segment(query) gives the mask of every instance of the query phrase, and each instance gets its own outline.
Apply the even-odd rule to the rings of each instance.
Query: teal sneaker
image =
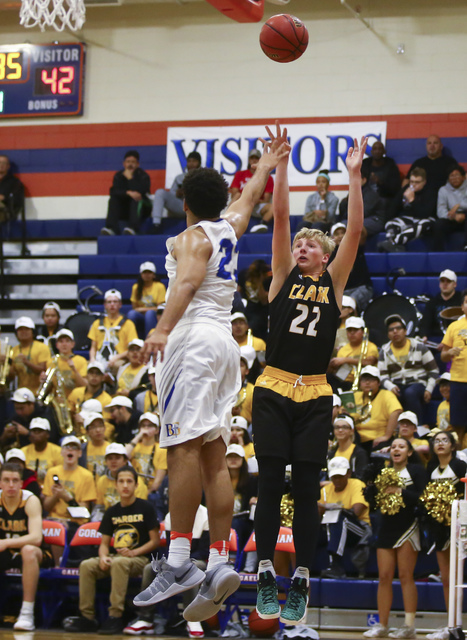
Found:
[[[260,618],[265,619],[274,619],[280,617],[280,608],[278,600],[278,590],[276,580],[272,573],[269,571],[260,571],[257,586],[257,599],[256,610]]]
[[[307,616],[308,594],[309,588],[307,585],[307,580],[304,578],[294,578],[287,596],[287,599],[280,616],[280,621],[288,625],[296,625],[305,622]]]

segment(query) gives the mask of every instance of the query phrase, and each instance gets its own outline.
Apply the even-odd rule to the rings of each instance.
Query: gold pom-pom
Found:
[[[450,480],[444,480],[440,481],[433,481],[428,483],[419,500],[424,504],[429,515],[439,523],[447,525],[451,525],[451,509],[452,503],[457,497],[457,492],[454,486]]]
[[[375,485],[377,489],[376,504],[379,508],[382,514],[393,515],[397,514],[405,505],[401,494],[386,493],[386,489],[390,487],[397,487],[404,488],[404,483],[396,470],[392,467],[388,467],[383,469],[375,481]]]
[[[290,493],[284,494],[281,500],[280,511],[281,525],[285,527],[292,527],[294,510],[294,502],[292,497]]]

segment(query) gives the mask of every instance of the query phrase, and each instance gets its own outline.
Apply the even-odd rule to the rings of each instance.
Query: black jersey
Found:
[[[340,312],[335,298],[331,276],[326,270],[318,277],[302,275],[299,268],[295,266],[284,283],[280,291],[269,305],[270,315],[270,330],[267,343],[266,360],[267,365],[298,375],[316,375],[325,373],[332,355],[336,333],[339,323]]]
[[[8,510],[3,500],[2,492],[0,490],[0,538],[7,538],[18,537],[26,535],[29,533],[28,524],[28,516],[25,510],[27,500],[35,494],[27,490],[22,490],[21,494],[21,499],[17,508],[11,514]]]

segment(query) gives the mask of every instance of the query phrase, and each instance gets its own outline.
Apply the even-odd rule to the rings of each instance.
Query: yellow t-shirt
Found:
[[[19,360],[18,356],[23,355],[34,365],[46,364],[50,358],[50,352],[48,347],[40,341],[34,340],[30,346],[22,348],[19,344],[14,347],[12,352],[12,356],[14,371],[17,377],[17,388],[26,387],[36,394],[40,386],[39,374],[37,374],[28,369],[24,363]]]
[[[26,467],[34,471],[37,469],[37,478],[39,484],[42,488],[46,474],[49,468],[62,464],[63,460],[61,453],[61,449],[58,445],[48,442],[44,450],[42,451],[37,451],[34,446],[34,444],[30,444],[21,448],[24,453],[26,458]]]
[[[158,398],[156,394],[152,390],[148,390],[145,394],[144,401],[144,412],[159,413],[158,402]]]
[[[251,423],[252,419],[252,404],[254,388],[254,384],[247,382],[246,386],[241,389],[237,398],[240,397],[241,402],[239,415],[246,419],[249,424]]]
[[[247,444],[242,445],[245,453],[245,459],[247,460],[250,458],[255,456],[255,452],[253,442],[251,442]]]
[[[120,315],[117,319],[111,320],[106,316],[103,321],[103,326],[108,329],[112,328],[121,327],[118,332],[118,342],[115,347],[118,354],[127,350],[129,342],[138,338],[137,332],[134,323],[128,319],[122,324],[124,318]],[[87,337],[97,343],[97,349],[100,350],[103,344],[105,335],[105,331],[98,329],[101,325],[101,320],[97,319],[92,324]]]
[[[450,425],[450,403],[444,399],[439,405],[437,411],[437,419],[436,426],[443,430],[447,429]]]
[[[101,446],[97,447],[93,445],[92,441],[88,439],[86,450],[86,467],[93,475],[96,480],[104,474],[106,468],[105,461],[105,450],[110,443],[105,440]]]
[[[97,498],[96,503],[99,505],[103,505],[106,510],[121,500],[120,499],[116,487],[116,480],[105,475],[104,475],[98,479],[96,488],[97,494]],[[141,498],[146,500],[148,496],[148,489],[141,477],[138,477],[138,481],[135,493],[136,497]]]
[[[391,342],[391,350],[398,364],[403,368],[407,362],[410,348],[410,340],[406,338],[406,342],[404,346],[400,348],[396,348]]]
[[[132,390],[138,386],[144,373],[143,371],[142,375],[138,375],[143,369],[146,370],[148,365],[142,364],[138,365],[134,367],[129,364],[121,367],[118,372],[117,377],[118,387],[116,395],[120,395],[119,394],[121,390]]]
[[[141,299],[138,300],[136,296],[137,292],[137,282],[132,287],[132,289],[130,301],[137,304],[137,306],[146,307],[155,307],[165,302],[166,294],[166,288],[164,284],[160,282],[153,281],[149,287],[143,287]]]
[[[73,470],[65,470],[62,464],[51,468],[47,472],[44,483],[43,490],[43,494],[48,497],[52,496],[53,476],[58,475],[60,483],[75,499],[78,503],[85,502],[91,502],[96,500],[96,489],[92,473],[80,466]],[[50,517],[58,518],[68,520],[80,521],[71,517],[67,510],[67,504],[64,500],[60,499],[49,514]]]
[[[361,344],[356,347],[352,347],[349,342],[342,347],[338,350],[337,357],[354,358],[359,358],[361,353]],[[373,342],[368,342],[368,346],[367,353],[366,357],[375,357],[377,361],[379,355],[377,346]],[[353,382],[355,375],[356,370],[356,366],[353,366],[352,369],[344,381]]]
[[[365,485],[361,480],[349,477],[347,485],[343,491],[337,492],[332,482],[321,488],[320,504],[327,504],[340,503],[344,509],[351,509],[356,504],[362,504],[366,507],[358,519],[370,524],[369,511],[369,506],[363,495],[362,491]]]
[[[167,450],[160,448],[159,443],[155,443],[150,445],[145,445],[140,441],[133,449],[131,453],[131,463],[138,473],[154,476],[156,470],[162,469],[167,470]],[[148,485],[150,481],[149,478],[142,478]]]
[[[76,376],[69,363],[69,359],[59,357],[57,362],[59,370],[63,378],[65,394],[68,397],[72,391],[76,388]],[[80,376],[86,377],[88,361],[83,357],[79,355],[73,355],[71,359],[75,365],[76,369]],[[49,359],[47,363],[47,368],[55,366],[57,365],[53,359]],[[54,386],[56,389],[57,385],[56,380],[54,378]]]
[[[452,359],[451,370],[451,381],[462,382],[467,382],[467,319],[464,314],[459,320],[450,323],[441,343],[450,348],[455,347],[460,347],[462,350],[459,356]]]
[[[337,449],[335,453],[335,457],[338,457],[337,456],[346,458],[349,462],[356,445],[354,444],[356,443],[352,443],[345,451],[341,451],[340,449]]]
[[[252,336],[252,345],[256,352],[257,351],[265,351],[266,349],[266,345],[265,341],[261,339],[254,336]],[[249,339],[248,335],[240,342],[238,342],[239,347],[245,346],[248,345],[248,341]]]
[[[363,412],[365,415],[364,421],[359,421],[362,414],[363,397],[363,393],[359,391],[355,393],[355,399],[357,411],[351,414],[353,419],[356,420],[356,428],[360,436],[362,443],[379,437],[384,436],[389,418],[392,413],[397,410],[402,410],[402,407],[396,395],[392,392],[381,388],[375,398],[371,400],[372,408],[368,416],[364,408]]]

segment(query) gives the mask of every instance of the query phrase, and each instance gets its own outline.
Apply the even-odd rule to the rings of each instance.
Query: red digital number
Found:
[[[51,94],[58,94],[60,95],[72,93],[71,88],[67,85],[73,82],[75,73],[75,69],[72,67],[61,67],[59,68],[55,67],[50,70],[50,77],[48,74],[46,69],[42,70],[41,75],[41,79],[44,84],[50,85]],[[59,80],[58,75],[59,73],[64,74]]]

